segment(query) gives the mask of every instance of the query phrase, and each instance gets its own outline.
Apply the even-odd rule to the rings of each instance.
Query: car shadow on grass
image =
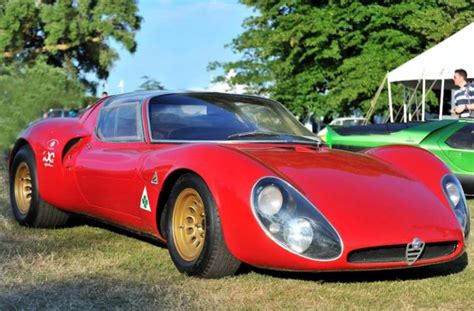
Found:
[[[424,279],[449,275],[458,273],[464,270],[468,264],[468,255],[465,253],[455,260],[450,262],[427,266],[404,269],[399,269],[375,271],[355,271],[333,272],[299,272],[277,271],[252,267],[245,265],[239,270],[238,274],[246,274],[250,272],[271,276],[276,278],[304,280],[313,281],[321,283],[334,283],[338,282],[349,283],[388,281],[398,281]]]
[[[140,235],[120,228],[87,218],[77,217],[73,217],[65,227],[53,229],[46,229],[28,228],[21,226],[13,220],[13,215],[2,208],[0,214],[6,217],[12,225],[9,229],[0,232],[0,268],[21,258],[43,257],[53,255],[60,256],[67,255],[71,253],[80,253],[84,251],[94,252],[96,251],[101,252],[110,245],[115,245],[110,242],[111,234],[121,238],[125,237],[152,245],[159,248],[165,248],[164,244],[158,240],[145,236]],[[0,199],[0,204],[3,204],[1,198]]]
[[[193,300],[191,295],[185,295],[171,283],[165,281],[155,284],[146,281],[126,279],[120,276],[115,276],[107,274],[85,275],[67,275],[64,280],[52,280],[44,281],[40,284],[16,284],[12,286],[0,286],[0,310],[106,310],[110,309],[119,310],[152,310],[182,308],[193,306]]]
[[[155,246],[162,248],[166,248],[166,244],[157,238],[150,235],[143,234],[138,232],[109,223],[89,217],[77,215],[73,215],[69,220],[65,227],[66,228],[71,228],[84,226],[88,226],[105,230],[115,233],[119,235],[131,238],[142,241]]]

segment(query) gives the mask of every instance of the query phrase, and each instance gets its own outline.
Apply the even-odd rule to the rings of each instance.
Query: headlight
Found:
[[[283,196],[279,188],[273,185],[268,185],[262,189],[262,190],[258,195],[258,207],[260,211],[264,214],[271,216],[277,213],[281,208],[283,204]]]
[[[453,210],[460,225],[463,230],[465,238],[469,237],[470,227],[470,221],[469,210],[467,206],[464,193],[461,185],[457,178],[452,175],[447,175],[443,177],[442,184],[444,192]]]
[[[257,182],[253,188],[251,201],[254,213],[259,223],[267,235],[278,244],[289,251],[303,257],[315,260],[336,260],[342,253],[342,242],[338,233],[323,215],[319,212],[315,206],[293,187],[285,181],[275,177],[265,177]]]
[[[446,191],[448,195],[450,200],[453,204],[456,207],[461,199],[461,194],[457,186],[457,185],[452,182],[447,182],[446,185]]]
[[[314,234],[312,226],[310,221],[304,218],[298,218],[290,220],[286,225],[284,232],[284,238],[289,247],[296,252],[300,254],[307,250],[311,244],[313,240]]]

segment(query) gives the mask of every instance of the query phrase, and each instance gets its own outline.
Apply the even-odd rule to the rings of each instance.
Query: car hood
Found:
[[[387,163],[368,155],[308,146],[289,146],[264,148],[234,147],[273,171],[278,176],[286,180],[296,188],[324,214],[340,234],[345,244],[350,245],[352,249],[384,245],[393,245],[410,242],[416,237],[426,242],[447,241],[462,239],[460,227],[450,207],[445,205],[428,187],[413,177],[404,175]]]

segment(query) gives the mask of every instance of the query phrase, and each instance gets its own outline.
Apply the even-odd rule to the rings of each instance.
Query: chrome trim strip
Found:
[[[145,109],[147,121],[147,130],[150,144],[153,143],[153,138],[151,128],[151,120],[150,116],[151,102],[153,98],[154,100],[155,96],[147,98],[147,99],[145,103],[146,106]],[[157,97],[161,96],[159,95],[155,97]]]

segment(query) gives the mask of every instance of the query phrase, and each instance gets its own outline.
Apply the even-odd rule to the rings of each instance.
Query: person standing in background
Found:
[[[459,115],[467,112],[474,111],[474,87],[471,83],[467,82],[467,72],[463,69],[456,69],[454,75],[453,80],[455,85],[461,89],[455,91],[454,96],[454,102],[455,106],[450,113]]]

